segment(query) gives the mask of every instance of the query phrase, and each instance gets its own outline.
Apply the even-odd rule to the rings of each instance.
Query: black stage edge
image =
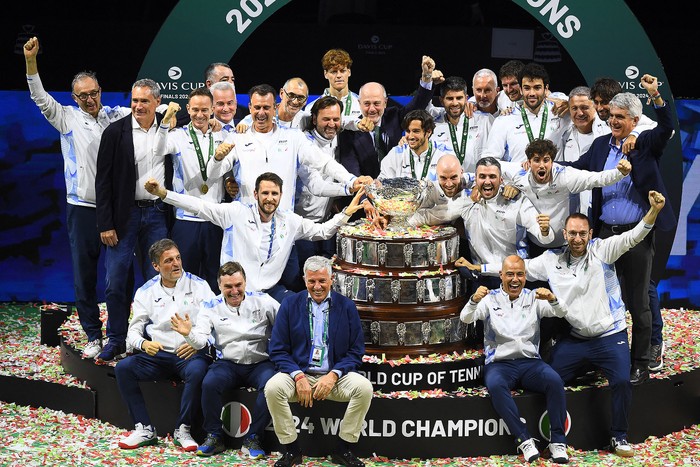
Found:
[[[375,397],[366,419],[366,425],[355,452],[362,457],[377,455],[393,458],[421,458],[483,456],[498,454],[515,454],[514,441],[492,407],[488,397],[406,399],[388,399]],[[700,370],[693,371],[661,380],[651,380],[633,389],[633,401],[630,417],[629,440],[637,444],[653,434],[658,437],[700,422]],[[578,450],[604,449],[609,443],[610,393],[608,388],[588,387],[580,391],[567,391],[567,407],[570,419],[567,442]],[[96,392],[96,418],[130,430],[133,424],[119,395],[112,367],[100,366],[80,358],[80,353],[61,342],[61,361],[66,371],[83,380]],[[311,409],[303,409],[297,404],[292,404],[302,449],[307,456],[325,456],[334,445],[345,405],[321,400]],[[173,432],[183,385],[167,381],[141,383],[149,412],[159,435]],[[239,448],[250,422],[257,392],[241,389],[231,392],[224,425],[229,435],[227,446]],[[545,408],[544,396],[527,393],[516,397],[521,416],[526,419],[531,435],[542,440],[542,447],[546,446],[546,437],[540,429]],[[269,426],[265,444],[269,450],[279,450],[279,445]],[[402,365],[392,370],[415,374],[414,365]],[[203,433],[195,431],[199,424],[194,423],[193,433],[198,441],[202,441]],[[412,376],[399,376],[408,379]]]
[[[96,393],[88,389],[73,387],[37,380],[31,380],[23,378],[0,375],[0,400],[21,405],[36,407],[41,407],[68,412],[92,418],[96,418],[95,405]]]

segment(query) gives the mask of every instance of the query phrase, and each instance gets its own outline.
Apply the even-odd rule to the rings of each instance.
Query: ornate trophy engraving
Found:
[[[404,245],[404,259],[406,266],[411,266],[412,264],[412,260],[413,248],[412,244],[408,243]]]
[[[366,285],[367,297],[367,301],[369,302],[373,302],[374,300],[374,286],[375,288],[374,279],[369,278],[371,279],[367,279]]]
[[[435,243],[431,243],[429,244],[428,245],[428,255],[430,266],[434,266],[436,264],[437,260],[437,246]]]
[[[428,344],[430,336],[431,326],[429,321],[427,321],[422,323],[421,330],[422,337],[423,341],[424,344]]]
[[[355,249],[356,261],[357,264],[362,264],[363,252],[363,242],[360,240],[358,240],[355,245]]]
[[[406,326],[405,323],[398,323],[397,326],[396,330],[398,335],[399,345],[404,345],[405,343]]]
[[[451,333],[452,323],[451,319],[448,318],[444,320],[445,341],[446,342],[452,341],[451,340]]]
[[[439,296],[441,300],[445,300],[446,288],[446,282],[444,278],[439,279]]]
[[[416,283],[417,303],[423,303],[425,295],[425,283],[423,279],[419,279]]]
[[[400,284],[399,280],[392,280],[391,285],[392,298],[393,302],[398,302],[399,298],[400,290]]]
[[[380,323],[377,321],[372,321],[370,327],[372,343],[377,346],[379,343],[380,327]]]
[[[379,266],[385,266],[386,263],[387,247],[386,243],[379,243],[378,248],[377,246],[378,251],[379,261]]]

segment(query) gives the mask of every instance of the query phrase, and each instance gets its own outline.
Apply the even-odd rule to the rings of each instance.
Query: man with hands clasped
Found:
[[[153,243],[148,252],[154,268],[159,274],[148,281],[136,291],[133,304],[133,316],[129,325],[126,340],[132,347],[143,351],[118,362],[115,369],[116,380],[121,394],[135,423],[135,430],[118,442],[121,449],[131,449],[157,443],[156,429],[151,424],[138,381],[150,381],[177,376],[185,382],[181,399],[180,412],[173,436],[173,443],[187,451],[197,450],[197,444],[189,434],[194,411],[200,404],[200,387],[210,361],[205,351],[198,352],[177,333],[171,329],[170,319],[178,313],[196,318],[200,303],[214,297],[209,285],[202,279],[183,270],[181,257],[177,245],[171,239],[163,239]]]
[[[539,288],[535,291],[524,288],[526,280],[524,260],[514,254],[505,258],[500,271],[501,289],[491,291],[483,285],[478,288],[460,314],[460,319],[468,324],[478,320],[484,320],[485,382],[494,408],[507,425],[526,461],[531,462],[538,458],[540,454],[519,413],[511,393],[512,388],[518,387],[546,394],[546,404],[551,426],[549,449],[552,461],[559,463],[568,463],[564,425],[566,417],[566,400],[562,380],[556,372],[542,360],[539,354],[539,322],[542,317],[562,317],[566,315],[566,309],[549,289]]]

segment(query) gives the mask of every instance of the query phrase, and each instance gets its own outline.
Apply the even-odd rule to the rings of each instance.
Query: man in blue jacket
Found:
[[[273,421],[275,433],[283,446],[284,454],[274,465],[278,467],[289,467],[302,463],[302,455],[297,440],[297,433],[289,402],[298,402],[304,407],[311,407],[314,400],[329,400],[349,403],[340,425],[338,445],[331,455],[332,462],[345,466],[360,467],[365,465],[351,452],[350,445],[357,442],[372,399],[373,389],[369,380],[357,373],[365,348],[358,311],[354,303],[349,299],[330,290],[332,285],[332,268],[330,259],[319,256],[312,256],[304,263],[304,277],[307,289],[285,299],[280,307],[269,344],[270,359],[275,363],[279,372],[266,383],[265,396]]]

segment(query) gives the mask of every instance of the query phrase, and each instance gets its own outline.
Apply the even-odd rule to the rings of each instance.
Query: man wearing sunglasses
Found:
[[[67,224],[73,269],[75,302],[81,324],[88,340],[82,354],[83,358],[94,358],[102,350],[102,327],[96,293],[98,263],[102,246],[97,228],[96,213],[95,179],[97,152],[102,132],[111,123],[129,114],[131,109],[123,107],[104,107],[101,102],[101,89],[94,73],[85,71],[75,74],[71,86],[72,97],[77,106],[63,106],[45,91],[38,73],[37,57],[40,47],[38,39],[33,37],[25,43],[23,50],[25,58],[27,79],[31,97],[49,123],[60,132],[67,197]]]

